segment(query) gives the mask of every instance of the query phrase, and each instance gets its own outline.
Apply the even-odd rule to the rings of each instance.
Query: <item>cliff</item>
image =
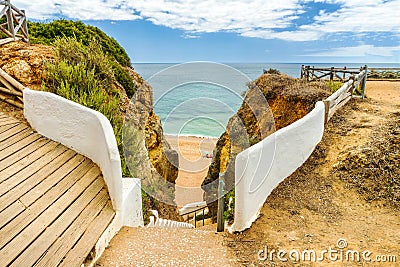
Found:
[[[152,87],[145,82],[132,68],[120,66],[127,71],[134,84],[137,89],[133,101],[130,101],[123,86],[115,80],[112,81],[112,88],[109,90],[111,95],[116,89],[121,97],[119,107],[124,117],[134,123],[141,133],[138,137],[143,139],[139,144],[139,152],[144,160],[134,175],[144,179],[151,179],[154,175],[159,179],[160,174],[164,180],[175,183],[178,173],[178,153],[172,149],[164,137],[163,131],[159,117],[153,112],[153,92]],[[20,42],[14,42],[0,47],[0,67],[25,86],[35,90],[40,90],[46,74],[46,62],[51,62],[54,58],[53,47],[45,45],[30,45]],[[161,208],[160,214],[165,218],[171,217],[176,218],[173,207],[169,208]],[[147,205],[150,208],[154,208],[153,202]],[[172,165],[168,159],[172,159],[173,163]]]
[[[250,87],[241,106],[236,114],[230,119],[225,132],[218,140],[214,153],[214,157],[202,186],[205,191],[205,198],[210,208],[216,211],[216,203],[217,183],[210,184],[219,177],[219,173],[225,173],[225,180],[226,188],[230,189],[234,188],[234,163],[236,155],[248,147],[257,143],[272,133],[294,122],[303,117],[314,108],[316,102],[325,98],[329,95],[327,89],[323,83],[307,83],[299,79],[292,78],[286,75],[280,74],[271,74],[265,73],[256,80]],[[237,132],[243,125],[249,139],[244,141],[237,137],[244,134]],[[264,100],[266,99],[270,108],[265,109],[257,108],[265,105]],[[264,99],[257,97],[261,91]],[[252,103],[250,108],[248,103]]]

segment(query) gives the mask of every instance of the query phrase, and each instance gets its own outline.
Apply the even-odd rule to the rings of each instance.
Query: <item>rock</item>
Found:
[[[220,171],[225,172],[225,182],[228,189],[234,189],[234,162],[236,155],[248,147],[257,143],[277,130],[285,127],[303,117],[314,108],[316,102],[325,98],[329,95],[322,83],[317,84],[307,83],[299,79],[292,78],[286,75],[278,74],[270,74],[266,73],[259,77],[255,82],[255,86],[251,86],[242,105],[235,116],[230,119],[225,133],[221,135],[214,151],[214,156],[207,175],[201,187],[205,190],[205,198],[211,211],[215,213],[217,206],[215,202],[216,198],[217,186],[211,186],[212,182],[218,179]],[[264,106],[263,100],[258,98],[259,90],[261,91],[268,103],[271,110],[257,109]],[[246,102],[252,103],[252,109]],[[247,133],[247,138],[243,139]]]
[[[120,108],[124,115],[126,120],[137,128],[142,135],[138,135],[141,140],[137,143],[138,151],[135,151],[139,158],[143,158],[144,162],[139,165],[137,172],[137,177],[143,179],[150,178],[158,178],[159,174],[166,180],[172,183],[177,179],[179,162],[177,152],[172,149],[164,137],[161,123],[159,118],[153,111],[153,104],[154,100],[152,87],[144,81],[142,77],[129,67],[125,67],[132,79],[139,89],[135,93],[133,101],[128,98],[124,89],[121,85],[116,82],[113,85],[115,89],[121,92]],[[29,45],[23,42],[12,42],[1,46],[0,53],[0,67],[25,86],[35,90],[40,90],[45,73],[46,67],[46,62],[50,61],[54,58],[52,46],[42,45]],[[166,212],[161,214],[166,218],[173,219],[177,219],[174,208],[168,207],[161,207],[160,204],[156,204],[160,206],[150,208],[157,208]]]

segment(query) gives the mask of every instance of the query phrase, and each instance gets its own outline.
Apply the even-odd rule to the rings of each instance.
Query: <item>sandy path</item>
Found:
[[[130,228],[124,227],[115,238],[111,241],[110,245],[95,266],[102,266],[106,267],[117,266],[142,266],[144,267],[153,266],[230,266],[226,249],[223,245],[223,237],[219,234],[213,232],[201,230],[183,229],[147,228]]]
[[[381,131],[388,122],[393,119],[392,114],[400,111],[400,83],[388,82],[367,82],[367,97],[366,101],[356,100],[351,102],[338,112],[329,123],[318,152],[314,152],[310,159],[297,171],[278,186],[268,198],[261,211],[260,218],[255,222],[250,230],[238,235],[227,235],[227,244],[229,244],[229,251],[236,255],[240,265],[253,266],[297,266],[293,261],[281,262],[275,257],[273,261],[261,261],[257,259],[257,251],[263,249],[268,245],[269,249],[284,249],[288,251],[295,249],[299,251],[310,249],[320,252],[325,249],[334,248],[338,239],[344,238],[348,244],[347,249],[362,251],[368,250],[372,252],[371,259],[376,260],[375,256],[396,256],[397,264],[388,262],[384,264],[375,262],[368,264],[364,261],[334,262],[327,260],[319,263],[304,261],[297,263],[303,266],[397,266],[400,261],[400,211],[381,201],[368,202],[355,188],[341,179],[335,178],[332,172],[334,167],[341,159],[346,150],[357,150],[371,140],[371,134]]]
[[[208,172],[208,168],[211,163],[211,158],[204,158],[204,153],[207,152],[212,153],[212,152],[218,139],[214,138],[188,137],[186,136],[172,136],[170,135],[165,137],[172,147],[174,149],[179,153],[179,160],[180,164],[178,177],[176,181],[176,185],[175,200],[178,206],[181,207],[189,203],[203,201],[203,190],[201,189],[201,185]]]

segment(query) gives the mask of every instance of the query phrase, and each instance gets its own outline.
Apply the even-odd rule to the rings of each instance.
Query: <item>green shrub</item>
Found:
[[[116,62],[113,62],[112,67],[113,72],[116,79],[125,90],[128,97],[131,99],[138,88],[137,87],[128,73],[123,67]]]
[[[123,155],[122,140],[123,115],[119,105],[121,98],[120,94],[112,90],[114,77],[113,68],[114,60],[103,53],[101,46],[97,45],[96,41],[91,42],[88,47],[74,37],[66,37],[64,38],[59,38],[54,42],[55,60],[47,65],[46,78],[43,85],[43,89],[57,94],[68,99],[100,112],[106,116],[113,127],[117,142],[120,151],[122,167],[124,176],[129,177],[130,175],[129,171],[126,167],[125,159]]]
[[[344,83],[340,81],[336,81],[328,80],[324,82],[326,83],[325,84],[329,91],[333,93],[334,92],[335,92],[342,87]]]
[[[116,40],[108,36],[98,28],[90,25],[87,25],[80,21],[62,20],[55,20],[49,23],[35,22],[28,22],[29,34],[31,43],[51,45],[60,37],[76,37],[77,40],[82,42],[84,45],[89,46],[93,39],[97,40],[98,44],[101,46],[104,53],[113,58],[123,66],[131,67],[131,61],[125,50],[118,44]]]

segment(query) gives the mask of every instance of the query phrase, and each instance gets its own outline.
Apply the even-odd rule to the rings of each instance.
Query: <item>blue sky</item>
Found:
[[[38,3],[30,0],[12,0],[13,4],[27,12],[28,17],[37,20],[55,19],[60,17],[81,20],[89,24],[97,26],[116,39],[127,51],[133,62],[181,62],[194,61],[239,62],[343,62],[368,63],[372,62],[383,63],[387,62],[400,63],[400,0],[230,0],[102,0],[81,1],[73,0],[43,0]]]

